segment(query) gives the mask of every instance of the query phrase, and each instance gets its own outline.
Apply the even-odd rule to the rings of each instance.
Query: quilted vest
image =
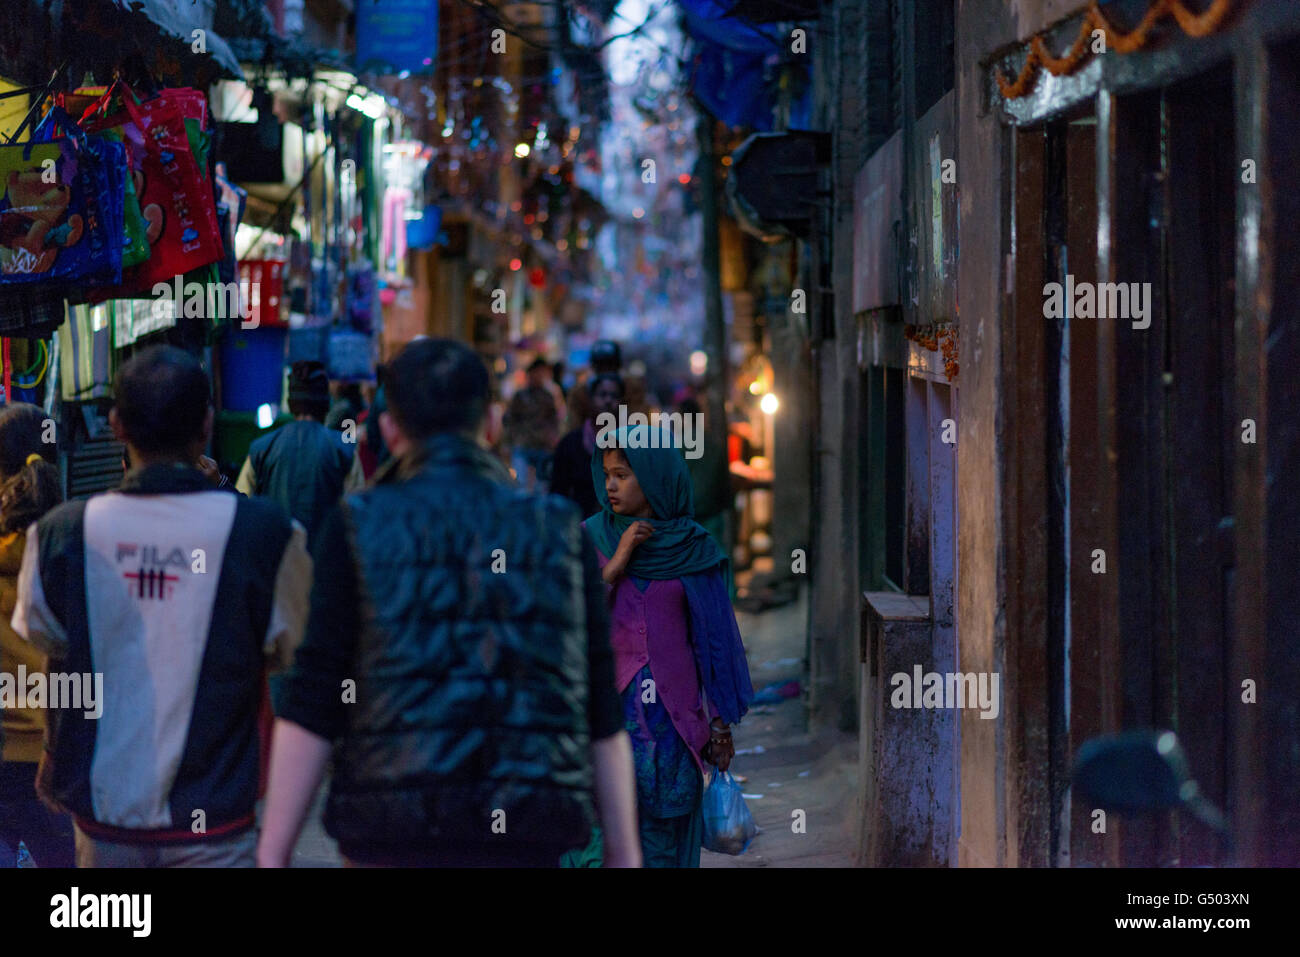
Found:
[[[514,487],[503,467],[475,444],[458,436],[439,435],[427,443],[422,461],[394,462],[372,489],[345,498],[345,514],[360,587],[362,623],[355,666],[356,700],[334,755],[334,776],[325,815],[326,830],[339,841],[410,850],[584,844],[594,821],[588,726],[588,663],[580,517],[574,505],[558,497],[539,498]]]

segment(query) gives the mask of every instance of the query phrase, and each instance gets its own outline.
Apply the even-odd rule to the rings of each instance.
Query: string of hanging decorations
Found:
[[[1036,34],[1029,42],[1030,49],[1022,69],[1014,81],[1008,81],[999,69],[996,74],[997,83],[1004,98],[1013,100],[1024,96],[1031,90],[1040,66],[1057,76],[1073,73],[1088,53],[1094,32],[1100,30],[1104,35],[1107,47],[1124,54],[1135,52],[1146,45],[1151,31],[1160,20],[1172,15],[1185,34],[1194,37],[1205,37],[1217,31],[1231,9],[1232,0],[1214,0],[1203,13],[1194,13],[1185,7],[1182,0],[1154,0],[1139,24],[1128,34],[1115,29],[1093,0],[1081,21],[1078,36],[1062,57],[1055,57],[1048,49],[1042,34]]]

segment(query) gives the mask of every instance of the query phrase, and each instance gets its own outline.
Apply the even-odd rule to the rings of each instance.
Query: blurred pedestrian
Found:
[[[357,443],[345,441],[345,436],[323,424],[330,405],[328,377],[323,364],[315,361],[299,361],[292,364],[289,383],[288,406],[296,420],[254,440],[235,486],[244,494],[270,497],[306,529],[310,549],[323,516],[345,493],[364,486],[365,478],[361,462],[356,453]]]
[[[75,818],[77,865],[83,867],[250,866],[255,862],[255,808],[259,786],[258,718],[267,667],[287,664],[303,629],[311,571],[304,531],[274,503],[221,492],[194,465],[209,440],[213,421],[209,380],[196,359],[175,347],[155,346],[136,354],[118,373],[109,420],[115,436],[127,446],[132,469],[118,490],[56,507],[28,529],[13,621],[14,631],[50,655],[49,670],[95,680],[95,710],[52,708],[49,741],[37,772],[36,789],[48,805],[68,809]]]
[[[351,443],[343,434],[326,426],[323,421],[330,408],[329,381],[323,363],[306,360],[294,362],[290,370],[288,404],[295,420],[253,441],[235,486],[245,495],[269,498],[306,529],[308,550],[312,550],[322,519],[345,493],[364,487],[365,477],[354,429]],[[277,712],[280,703],[283,674],[272,674],[268,683],[272,704]]]
[[[595,451],[598,429],[595,421],[600,414],[607,413],[617,416],[618,406],[623,397],[623,382],[616,373],[604,373],[591,380],[590,387],[591,404],[589,419],[565,436],[556,447],[553,458],[551,491],[575,501],[584,517],[594,515],[600,508],[592,478],[591,460]]]
[[[545,389],[555,402],[557,415],[557,422],[563,422],[566,414],[564,393],[556,379],[553,366],[543,357],[539,356],[528,367],[526,371],[526,379],[529,387]]]
[[[394,457],[366,491],[348,496],[326,520],[316,552],[316,576],[307,635],[287,683],[286,706],[276,725],[259,861],[265,866],[286,866],[332,750],[335,759],[324,823],[348,864],[436,866],[555,866],[562,852],[584,839],[592,822],[592,792],[610,840],[610,864],[638,864],[630,756],[614,685],[604,595],[590,542],[581,530],[576,509],[562,499],[530,495],[512,486],[504,467],[480,445],[489,395],[488,369],[471,349],[446,339],[409,343],[391,362],[384,376],[389,406],[379,422]]]
[[[518,483],[527,490],[542,494],[548,490],[551,475],[552,453],[558,439],[559,418],[553,397],[547,390],[539,386],[525,386],[512,396],[504,417],[505,439],[510,451],[511,465]]]
[[[592,345],[589,356],[591,375],[580,376],[566,396],[566,431],[581,427],[590,416],[590,389],[593,376],[607,374],[620,374],[622,365],[621,350],[617,343],[610,340],[599,340]]]
[[[592,458],[592,469],[602,510],[583,524],[593,536],[609,593],[616,686],[622,695],[636,774],[639,832],[645,867],[699,867],[702,830],[703,779],[707,763],[726,771],[734,752],[730,727],[744,715],[753,696],[745,651],[725,585],[727,559],[707,531],[694,520],[691,485],[683,456],[667,434],[651,449],[647,425],[614,432],[615,446]]]
[[[337,394],[324,419],[324,423],[327,428],[343,432],[346,422],[352,422],[354,431],[366,407],[360,383],[346,382],[337,386]]]
[[[380,467],[386,463],[390,457],[390,453],[385,444],[378,424],[380,416],[386,408],[386,399],[383,387],[379,385],[375,390],[372,401],[364,412],[364,427],[358,452],[362,462],[364,479],[368,481]]]
[[[26,528],[63,500],[54,442],[45,442],[47,422],[52,424],[42,409],[27,403],[11,403],[0,409],[0,672],[14,679],[19,695],[26,692],[26,682],[17,682],[21,667],[29,678],[47,673],[46,656],[36,647],[20,638],[9,623],[16,603],[18,576],[27,539]],[[22,841],[39,867],[75,867],[73,823],[70,816],[50,810],[38,799],[35,789],[37,770],[45,745],[47,714],[45,707],[14,706],[0,711],[0,737],[3,741],[3,758],[0,762],[0,867],[13,867]]]

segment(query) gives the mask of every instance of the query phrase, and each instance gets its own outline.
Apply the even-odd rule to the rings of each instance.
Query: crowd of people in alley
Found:
[[[732,603],[730,564],[719,523],[729,493],[722,441],[690,460],[670,441],[647,441],[645,424],[624,425],[598,440],[598,417],[652,404],[643,378],[624,374],[617,344],[597,343],[588,368],[564,390],[551,363],[538,356],[507,400],[494,397],[489,370],[477,353],[454,341],[420,338],[383,365],[376,391],[334,386],[320,363],[293,363],[287,389],[293,421],[259,437],[229,476],[209,456],[214,417],[209,376],[193,355],[165,345],[145,349],[118,370],[109,424],[127,452],[119,489],[64,503],[50,419],[38,407],[12,402],[0,411],[0,867],[23,860],[41,867],[287,867],[325,781],[323,824],[347,866],[698,867],[705,788],[735,755],[732,732],[755,696]],[[682,393],[674,408],[700,415],[695,397]]]

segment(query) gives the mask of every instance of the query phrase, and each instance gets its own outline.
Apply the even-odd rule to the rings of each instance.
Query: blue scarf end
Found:
[[[685,575],[681,578],[687,600],[696,662],[707,695],[723,720],[729,724],[737,723],[746,713],[754,695],[743,643],[721,571],[715,569],[708,572]]]

